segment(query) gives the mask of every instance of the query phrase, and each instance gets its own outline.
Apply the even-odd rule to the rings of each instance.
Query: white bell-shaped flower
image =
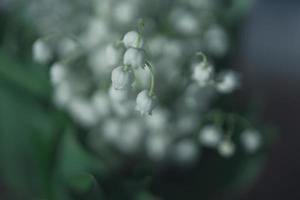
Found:
[[[197,82],[200,87],[202,87],[206,86],[210,83],[211,83],[214,71],[214,68],[210,65],[204,62],[202,62],[194,66],[193,72],[192,75],[192,79]]]
[[[147,153],[150,158],[151,159],[155,161],[159,161],[163,159],[167,154],[170,143],[170,139],[163,131],[158,133],[156,132],[151,132],[146,139],[145,146],[146,153]]]
[[[113,102],[121,103],[125,101],[128,97],[128,91],[126,90],[116,90],[112,85],[109,89],[108,93],[109,93],[110,100]]]
[[[136,119],[131,119],[133,120],[126,121],[121,128],[121,133],[119,138],[119,142],[117,143],[117,147],[124,153],[134,153],[139,150],[140,145],[141,146],[145,132],[144,133],[144,128],[140,121]]]
[[[205,146],[213,148],[217,147],[220,142],[222,138],[222,133],[220,129],[215,126],[210,125],[206,125],[208,126],[203,127],[201,131],[200,130],[199,139],[200,143]]]
[[[135,21],[137,17],[138,19],[137,13],[139,9],[138,8],[137,3],[133,3],[132,1],[116,1],[119,3],[112,4],[113,6],[111,10],[110,8],[110,12],[109,16],[113,15],[112,16],[117,25],[123,26],[127,26],[132,25]]]
[[[181,141],[174,145],[172,154],[173,154],[175,160],[180,163],[185,164],[190,164],[194,161],[196,161],[199,155],[199,150],[196,144],[192,140],[184,139],[186,140],[181,140]]]
[[[39,39],[34,42],[32,51],[33,55],[33,59],[37,62],[41,64],[45,64],[49,62],[52,57],[53,54],[51,49],[50,48],[43,40]]]
[[[223,27],[219,26],[221,25],[214,24],[216,25],[211,25],[204,34],[204,45],[207,51],[215,56],[220,57],[225,55],[230,47],[229,38]]]
[[[230,70],[225,72],[220,75],[220,80],[216,85],[217,91],[224,94],[227,94],[232,92],[240,86],[240,78],[238,74],[235,72]]]
[[[98,118],[96,111],[93,106],[93,105],[90,100],[81,98],[82,97],[75,97],[77,98],[73,98],[68,106],[68,109],[74,119],[80,124],[85,127],[90,128],[95,126],[96,124],[97,126]]]
[[[141,49],[134,48],[131,48],[127,49],[124,55],[123,60],[124,65],[126,65],[131,66],[131,67],[136,69],[140,67],[144,67],[145,63],[145,54],[143,50]]]
[[[143,115],[147,114],[151,115],[153,110],[155,106],[155,97],[149,95],[149,91],[148,90],[144,90],[138,94],[136,100],[136,110],[140,112]]]
[[[219,150],[220,155],[226,158],[228,158],[232,156],[234,154],[235,150],[235,146],[233,142],[230,140],[226,139],[222,141],[218,147],[218,152]]]
[[[52,84],[55,85],[59,84],[64,81],[65,77],[66,79],[67,71],[66,66],[60,63],[54,63],[50,69],[50,79]]]
[[[116,144],[120,141],[120,136],[122,132],[121,133],[122,128],[122,124],[121,121],[115,118],[109,118],[105,120],[102,125],[101,128],[102,137],[107,141],[111,143]]]
[[[131,31],[127,33],[126,33],[123,39],[124,46],[127,48],[142,48],[143,44],[143,39],[140,34],[135,31]]]
[[[116,68],[112,71],[112,77],[111,75],[112,83],[113,87],[118,90],[124,90],[129,89],[134,81],[134,76],[133,71],[129,69],[126,70],[125,71],[123,66],[120,66]]]
[[[193,13],[188,10],[180,8],[173,10],[170,15],[170,19],[171,23],[178,32],[185,35],[189,35],[188,36],[197,34],[197,31],[198,33],[200,28],[199,24],[199,20],[197,20],[197,18]]]
[[[64,38],[59,42],[58,47],[58,52],[61,57],[64,57],[69,56],[76,51],[76,50],[78,46],[77,44],[73,39],[69,38]]]
[[[99,90],[100,91],[95,92],[92,97],[92,102],[95,110],[99,118],[103,118],[107,117],[110,113],[111,109],[111,102],[108,95],[104,92]]]
[[[258,150],[258,149],[261,145],[262,139],[260,133],[256,130],[247,129],[241,133],[240,140],[246,151],[250,153],[253,153]]]

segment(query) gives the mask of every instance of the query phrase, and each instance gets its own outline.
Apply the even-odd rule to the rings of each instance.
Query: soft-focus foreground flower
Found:
[[[231,140],[225,139],[227,140],[223,140],[219,145],[218,150],[221,156],[226,157],[226,158],[230,157],[234,154],[235,150],[235,146],[233,142]]]
[[[220,129],[215,126],[210,125],[206,125],[208,126],[203,127],[201,131],[200,130],[199,139],[200,143],[204,145],[205,146],[214,148],[218,146],[222,138],[222,133]]]
[[[232,71],[227,71],[220,75],[220,80],[216,85],[217,90],[221,93],[227,94],[232,92],[240,86],[240,82],[239,77],[237,73]]]
[[[62,82],[63,82],[63,81],[66,77],[67,69],[66,71],[66,66],[62,65],[64,64],[58,63],[54,63],[56,64],[53,64],[50,70],[50,75],[51,83],[54,85],[56,85]]]
[[[173,151],[173,155],[175,160],[183,164],[190,163],[197,160],[197,158],[199,155],[199,151],[198,146],[194,141],[190,140],[183,140],[174,145]]]
[[[261,145],[262,140],[261,135],[257,130],[247,129],[241,133],[240,140],[242,144],[246,151],[246,152],[253,153],[258,150]]]
[[[41,39],[38,39],[38,40],[34,42],[32,51],[33,55],[33,59],[37,62],[41,64],[45,64],[49,62],[53,55],[52,51],[48,45],[47,46],[46,42]]]

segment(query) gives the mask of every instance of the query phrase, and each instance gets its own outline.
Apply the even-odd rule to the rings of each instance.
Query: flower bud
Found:
[[[214,126],[208,125],[203,128],[200,133],[199,138],[200,143],[205,146],[214,148],[215,147],[220,143],[222,135],[221,130]]]
[[[96,112],[98,117],[100,118],[104,118],[110,114],[111,108],[111,102],[107,94],[99,90],[100,91],[95,92],[93,96],[92,97],[92,103],[94,108]]]
[[[130,66],[135,69],[140,67],[144,67],[145,63],[145,55],[143,50],[142,49],[130,48],[125,52],[123,59],[124,66],[125,65],[126,65]]]
[[[61,83],[66,77],[67,69],[66,71],[66,66],[62,65],[64,64],[58,63],[54,63],[50,69],[50,76],[51,82],[53,85],[57,85]]]
[[[97,125],[98,121],[97,113],[96,112],[94,108],[92,103],[89,100],[81,98],[82,97],[75,97],[77,98],[73,98],[68,106],[68,109],[74,119],[80,124],[85,127],[93,127]]]
[[[185,139],[186,140],[181,140],[181,141],[174,145],[172,154],[176,160],[177,161],[182,164],[190,164],[194,161],[196,161],[199,155],[199,150],[196,144],[191,140]]]
[[[142,48],[143,44],[143,39],[140,34],[135,31],[131,31],[127,33],[126,33],[123,39],[123,42],[126,48]]]
[[[222,141],[219,146],[218,149],[218,150],[221,155],[222,156],[227,158],[232,156],[234,154],[235,150],[235,146],[231,140],[227,140],[227,139],[223,141]]]
[[[124,71],[123,66],[119,66],[112,71],[112,75],[111,80],[112,78],[112,83],[113,87],[117,90],[125,90],[130,88],[134,80],[134,76],[132,70],[125,70]]]
[[[34,42],[32,51],[33,55],[33,59],[37,62],[41,64],[45,64],[50,61],[50,60],[52,57],[52,52],[48,45],[43,41],[43,40],[39,39]]]
[[[212,79],[212,78],[214,71],[213,67],[210,65],[208,65],[204,62],[201,63],[196,65],[193,70],[192,79],[197,82],[200,87],[203,87],[208,85]]]
[[[170,139],[167,135],[163,133],[161,134],[157,134],[157,132],[153,133],[152,131],[151,135],[150,133],[146,139],[145,145],[146,151],[149,157],[154,160],[157,161],[159,161],[163,159],[167,155],[168,149],[170,145]]]
[[[237,73],[233,71],[228,71],[222,74],[221,75],[220,80],[216,85],[216,89],[217,87],[218,92],[225,94],[231,93],[232,92],[239,87],[240,83],[239,77]]]
[[[240,140],[245,149],[248,153],[254,153],[261,145],[261,140],[262,140],[261,136],[259,132],[255,130],[247,129],[249,130],[246,130],[241,133]]]
[[[152,111],[155,106],[155,97],[149,95],[149,91],[145,90],[144,90],[138,94],[136,100],[136,110],[140,112],[142,115],[147,114],[151,115]]]

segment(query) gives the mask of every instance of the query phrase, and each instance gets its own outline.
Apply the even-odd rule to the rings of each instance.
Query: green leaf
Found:
[[[95,182],[95,180],[93,176],[91,174],[87,173],[79,173],[78,175],[72,176],[67,178],[67,182],[69,186],[71,189],[79,192],[82,193],[88,192],[92,187]]]
[[[45,69],[42,69],[41,66],[33,65],[29,63],[22,63],[16,59],[16,57],[11,55],[7,53],[2,49],[0,49],[0,59],[1,63],[0,68],[0,79],[6,80],[21,88],[39,98],[49,99],[50,87]]]

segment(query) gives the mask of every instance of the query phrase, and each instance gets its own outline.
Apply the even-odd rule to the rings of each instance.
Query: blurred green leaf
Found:
[[[86,192],[91,189],[94,183],[95,183],[95,179],[94,178],[91,174],[87,173],[83,173],[70,177],[68,177],[68,181],[67,179],[68,184],[71,188],[71,189],[79,192],[82,193]]]
[[[45,99],[49,99],[50,89],[50,83],[49,85],[47,74],[45,69],[39,68],[40,66],[30,64],[26,63],[21,63],[17,61],[15,57],[9,54],[2,49],[0,49],[0,79],[6,80],[25,90],[31,94],[37,97]]]

